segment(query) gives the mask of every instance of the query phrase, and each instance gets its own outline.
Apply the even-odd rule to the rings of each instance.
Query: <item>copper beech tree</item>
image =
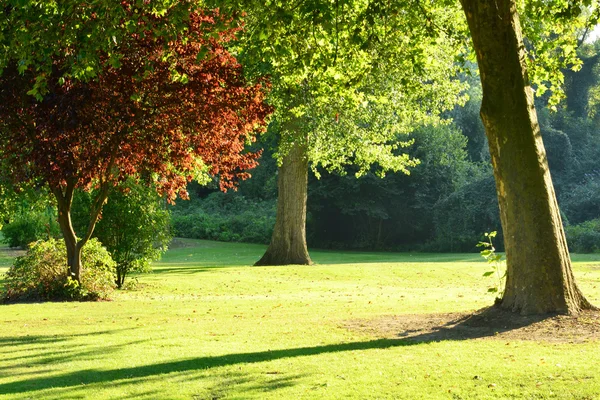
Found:
[[[104,67],[92,81],[71,80],[61,69],[61,59],[55,56],[52,76],[45,76],[49,90],[40,101],[27,93],[34,83],[34,71],[18,71],[18,65],[9,65],[0,77],[0,129],[2,173],[18,185],[46,183],[57,200],[60,227],[66,243],[69,272],[74,280],[79,280],[81,275],[81,250],[91,236],[111,187],[131,176],[155,182],[159,191],[172,201],[178,196],[186,197],[185,185],[201,171],[217,175],[222,189],[232,187],[236,180],[249,176],[246,170],[255,166],[257,154],[244,151],[245,143],[253,139],[254,133],[264,127],[270,108],[263,103],[264,83],[249,84],[244,78],[241,66],[222,45],[236,34],[231,30],[216,30],[215,25],[223,21],[214,13],[192,13],[187,21],[187,32],[176,39],[166,40],[142,30],[130,35],[119,47],[120,55],[112,67]],[[74,192],[77,188],[87,190],[96,189],[88,228],[78,236],[72,227],[70,211]]]

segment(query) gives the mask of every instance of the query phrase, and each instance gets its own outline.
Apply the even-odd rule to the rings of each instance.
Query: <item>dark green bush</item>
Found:
[[[59,300],[90,300],[107,299],[114,289],[115,285],[115,264],[107,251],[98,240],[92,239],[84,246],[82,256],[83,269],[80,284],[73,280],[68,275],[66,248],[63,240],[50,239],[46,241],[33,242],[24,256],[17,258],[6,274],[2,297],[5,302],[24,301]]]
[[[246,200],[243,196],[234,194],[215,192],[202,199],[197,199],[190,203],[174,207],[172,214],[172,223],[175,236],[181,237],[222,241],[257,243],[269,244],[275,220],[275,200],[253,201]]]
[[[436,204],[434,208],[434,219],[436,228],[434,241],[427,250],[432,251],[453,252],[478,251],[475,245],[481,240],[483,233],[497,231],[498,236],[495,242],[498,251],[503,251],[503,239],[500,221],[494,178],[490,175],[464,186]]]
[[[561,208],[567,216],[569,222],[573,224],[577,224],[600,217],[600,181],[597,179],[591,179],[575,187],[563,195],[561,201]]]
[[[580,224],[566,227],[566,233],[569,249],[571,251],[577,253],[589,253],[600,252],[600,219],[595,219],[593,220],[587,221]]]
[[[40,240],[46,240],[50,238],[55,238],[60,236],[60,230],[54,212],[46,211],[47,212],[32,211],[16,215],[12,221],[2,227],[3,241],[11,247],[17,247],[26,248],[31,243]]]

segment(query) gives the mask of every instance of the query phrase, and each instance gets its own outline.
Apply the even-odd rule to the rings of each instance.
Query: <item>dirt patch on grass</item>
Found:
[[[344,326],[349,329],[364,332],[380,338],[404,338],[411,341],[422,342],[449,340],[461,340],[481,338],[504,340],[525,340],[570,343],[577,343],[600,339],[600,312],[585,311],[577,316],[555,315],[533,316],[522,316],[493,307],[480,310],[473,313],[422,314],[391,316],[370,320],[356,320],[350,321]]]

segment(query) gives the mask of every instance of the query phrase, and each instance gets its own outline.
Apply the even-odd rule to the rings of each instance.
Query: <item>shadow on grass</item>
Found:
[[[158,266],[153,268],[151,272],[153,274],[193,274],[205,272],[209,272],[214,270],[227,268],[238,267],[249,267],[252,265],[246,264],[240,264],[206,265],[199,266],[198,263],[190,263],[190,265],[171,266],[163,267]]]
[[[13,337],[0,337],[0,353],[9,353],[13,352],[15,346],[50,343],[54,344],[58,342],[65,342],[71,339],[79,337],[84,337],[92,335],[97,336],[115,334],[134,329],[132,328],[122,328],[120,329],[88,332],[75,334],[46,336],[42,335],[32,335]]]
[[[215,368],[243,364],[251,364],[283,359],[353,351],[391,348],[417,345],[424,342],[434,342],[442,340],[465,340],[493,336],[498,330],[498,323],[503,324],[508,315],[498,318],[496,310],[479,312],[454,323],[438,327],[429,332],[414,335],[409,331],[400,333],[401,338],[389,339],[379,339],[367,341],[278,350],[194,358],[159,363],[135,367],[104,370],[89,369],[46,377],[38,377],[0,384],[0,393],[19,393],[49,389],[55,387],[67,388],[79,386],[83,384],[98,384],[121,381],[117,384],[130,384],[136,380],[154,378],[163,374],[205,371]],[[510,325],[502,325],[505,330],[516,329],[548,317],[526,317],[522,318],[516,317]],[[283,381],[279,383],[284,386],[292,383]]]
[[[433,342],[449,340],[464,340],[495,337],[504,333],[512,332],[513,336],[527,339],[526,332],[521,333],[519,330],[553,318],[558,314],[530,315],[524,316],[492,306],[467,315],[455,314],[440,314],[412,316],[403,321],[401,317],[397,319],[396,323],[389,324],[387,328],[391,328],[398,332],[397,336],[411,341],[415,343],[426,342]]]
[[[101,357],[109,355],[129,346],[145,342],[148,340],[138,340],[111,346],[86,346],[84,350],[70,341],[74,338],[95,335],[99,336],[118,333],[130,329],[126,328],[109,331],[90,332],[83,334],[47,336],[35,335],[31,336],[0,338],[0,356],[5,365],[0,367],[0,377],[12,377],[32,374],[29,372],[15,373],[15,366],[21,366],[29,367],[69,362],[82,358]],[[18,355],[13,355],[16,351]]]
[[[318,267],[321,265],[346,265],[369,264],[394,263],[406,263],[415,264],[438,263],[440,264],[452,262],[469,263],[483,263],[482,259],[467,254],[464,258],[459,255],[447,255],[444,258],[439,255],[434,255],[430,258],[427,254],[419,254],[414,256],[407,254],[391,253],[387,254],[379,253],[360,253],[360,255],[356,255],[352,253],[335,253],[325,256],[320,253],[316,252],[311,254],[315,262],[314,267]],[[163,261],[152,269],[153,274],[168,274],[172,273],[183,274],[192,274],[212,271],[217,269],[247,267],[252,268],[269,268],[269,266],[254,267],[253,263],[257,261],[260,257],[252,258],[241,260],[232,260],[227,254],[223,254],[223,258],[219,260],[212,260],[208,261],[199,256],[194,259],[186,261]],[[311,266],[300,265],[299,267],[306,268],[311,268]],[[292,265],[286,267],[298,267],[298,265]]]
[[[186,244],[182,247],[178,245],[172,248],[157,265],[156,273],[183,272],[189,269],[189,273],[200,272],[215,268],[252,266],[262,255],[267,247],[263,245],[254,245],[238,243],[185,239],[180,238],[173,240]],[[310,253],[313,260],[317,265],[322,264],[336,265],[374,263],[415,263],[484,262],[478,253],[445,254],[441,253],[407,253],[356,251],[345,251],[322,249],[311,249]]]
[[[78,371],[47,377],[35,377],[7,383],[0,384],[0,393],[21,393],[48,389],[56,387],[66,388],[99,383],[105,383],[123,380],[133,380],[177,372],[203,371],[215,368],[240,364],[258,363],[281,359],[358,350],[383,349],[414,344],[402,339],[380,339],[371,341],[289,349],[225,355],[219,356],[194,358],[134,367],[105,370],[99,370],[91,369]],[[282,386],[287,383],[281,382]]]
[[[385,263],[413,263],[417,264],[424,263],[450,263],[459,262],[476,263],[483,262],[479,254],[475,253],[456,253],[452,254],[446,253],[409,253],[387,252],[365,252],[346,250],[342,251],[332,250],[312,250],[311,257],[316,264],[328,264],[332,265],[345,264]]]

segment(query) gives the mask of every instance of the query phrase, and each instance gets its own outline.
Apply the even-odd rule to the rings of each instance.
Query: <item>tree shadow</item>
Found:
[[[435,318],[426,319],[427,315],[421,316],[421,321],[412,320],[404,324],[400,323],[396,326],[401,330],[396,336],[415,343],[466,340],[495,337],[510,332],[514,332],[557,316],[557,314],[529,315],[521,315],[492,306],[467,315],[455,314],[437,314]],[[522,334],[525,339],[527,333]]]
[[[265,362],[282,359],[358,350],[382,349],[413,344],[403,339],[378,339],[371,341],[337,344],[309,347],[256,352],[194,358],[159,363],[134,367],[104,370],[94,369],[81,370],[47,377],[36,377],[0,384],[0,393],[8,393],[12,394],[43,390],[58,387],[64,388],[77,387],[82,385],[99,384],[123,380],[130,382],[137,379],[146,379],[169,373],[197,371],[203,371],[220,367],[242,364],[249,364]],[[282,379],[279,384],[287,386],[286,380]]]
[[[74,338],[80,337],[84,337],[92,335],[96,336],[117,334],[126,331],[132,330],[134,328],[120,328],[120,329],[97,331],[74,334],[62,335],[30,335],[14,337],[0,337],[0,353],[11,353],[14,351],[14,347],[25,345],[50,343],[54,344],[58,342],[65,342]]]
[[[311,256],[315,262],[314,266],[327,265],[379,264],[384,263],[437,264],[441,264],[450,262],[473,263],[484,263],[479,255],[469,254],[455,254],[444,256],[425,253],[421,254],[397,253],[363,253],[346,251],[342,253],[333,251],[329,254],[322,251],[312,251]],[[199,257],[188,261],[176,261],[156,265],[151,272],[158,275],[175,273],[180,274],[192,274],[212,271],[220,269],[245,267],[260,268],[271,268],[267,266],[256,267],[252,265],[256,260],[250,258],[242,260],[233,260],[226,255],[221,260],[204,260]],[[304,268],[311,268],[311,266],[300,265]],[[299,267],[292,265],[291,267]]]
[[[336,265],[351,264],[380,263],[412,263],[416,264],[427,263],[455,263],[459,262],[464,263],[477,263],[484,262],[478,253],[429,253],[379,252],[375,251],[371,252],[347,250],[342,251],[336,250],[330,250],[310,249],[311,258],[317,265],[322,264]]]
[[[251,264],[233,264],[229,263],[221,265],[212,264],[206,265],[201,265],[206,263],[198,262],[190,262],[189,265],[184,265],[178,264],[178,266],[161,267],[157,267],[152,269],[151,273],[156,275],[169,274],[193,274],[212,271],[222,269],[238,267],[251,267]],[[139,277],[142,275],[131,275],[134,276]]]
[[[68,362],[86,357],[107,356],[129,346],[145,342],[149,340],[139,340],[122,343],[108,347],[104,345],[91,346],[87,345],[83,348],[73,345],[72,340],[77,338],[92,335],[101,335],[116,334],[132,328],[124,328],[111,331],[103,331],[69,335],[57,335],[47,336],[37,335],[18,337],[10,337],[0,338],[0,356],[5,365],[0,366],[0,377],[12,377],[44,373],[37,368],[31,372],[15,373],[15,367],[24,367],[29,368]]]
[[[446,340],[466,340],[494,336],[501,332],[517,329],[551,316],[534,316],[524,317],[491,308],[476,312],[472,315],[451,321],[424,332],[405,330],[397,334],[396,338],[388,338],[365,341],[297,348],[211,356],[177,360],[133,367],[103,370],[99,369],[88,369],[47,377],[36,377],[0,384],[0,393],[20,393],[60,387],[65,389],[82,385],[99,384],[118,381],[122,384],[130,384],[138,380],[143,380],[171,373],[184,373],[204,371],[216,368],[241,364],[251,364],[283,359],[353,351],[396,348]],[[280,383],[274,380],[275,385],[285,386],[292,384],[287,378],[281,377]]]

